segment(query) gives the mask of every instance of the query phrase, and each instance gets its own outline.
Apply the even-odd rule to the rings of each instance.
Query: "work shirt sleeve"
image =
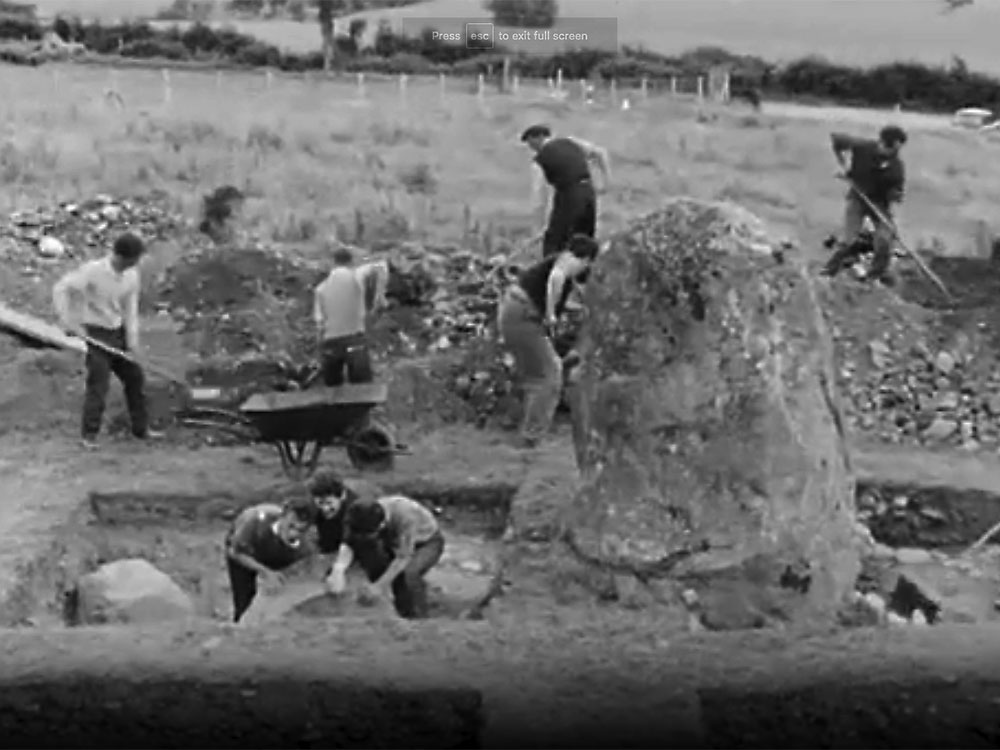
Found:
[[[54,309],[61,323],[65,325],[75,321],[76,315],[79,311],[75,302],[79,302],[79,296],[85,288],[89,279],[89,265],[84,265],[62,276],[53,287],[52,298]]]
[[[838,153],[844,153],[852,150],[862,143],[862,139],[857,138],[848,134],[840,132],[835,132],[831,134],[831,142],[834,151]]]

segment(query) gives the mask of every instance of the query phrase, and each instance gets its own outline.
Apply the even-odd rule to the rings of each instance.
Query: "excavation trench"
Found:
[[[58,533],[48,553],[24,565],[18,587],[0,606],[0,626],[67,627],[79,624],[75,587],[80,577],[114,560],[145,559],[176,582],[191,598],[198,618],[228,622],[231,618],[231,594],[224,559],[224,537],[231,521],[242,509],[262,499],[229,496],[224,494],[184,495],[159,492],[93,492]],[[384,489],[418,498],[436,512],[447,540],[444,556],[429,576],[432,618],[454,619],[464,615],[490,596],[499,578],[499,548],[517,486],[501,484],[441,487],[429,482],[418,482]],[[364,616],[368,613],[350,595],[337,599],[322,594],[323,558],[313,555],[288,571],[286,589],[276,593],[261,593],[246,617],[250,623],[297,618]]]

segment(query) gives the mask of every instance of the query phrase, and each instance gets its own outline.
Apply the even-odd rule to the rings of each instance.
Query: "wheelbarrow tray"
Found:
[[[258,431],[260,439],[267,442],[312,442],[322,445],[328,445],[345,438],[353,431],[365,423],[372,408],[386,402],[388,390],[386,384],[346,384],[341,386],[316,388],[304,391],[258,393],[250,397],[240,406],[239,411]]]

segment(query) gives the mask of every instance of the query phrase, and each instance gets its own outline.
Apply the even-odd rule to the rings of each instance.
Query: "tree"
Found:
[[[488,0],[485,4],[485,8],[491,12],[495,23],[502,26],[532,28],[548,28],[553,26],[558,16],[558,8],[556,0]]]
[[[324,71],[329,72],[332,68],[336,52],[335,35],[335,18],[344,13],[347,8],[346,0],[318,0],[318,18],[321,32],[324,64]]]

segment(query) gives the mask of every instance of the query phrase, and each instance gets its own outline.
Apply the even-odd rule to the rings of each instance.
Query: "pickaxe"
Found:
[[[847,182],[851,190],[865,205],[876,219],[889,228],[895,241],[917,265],[920,269],[941,292],[949,304],[954,304],[954,299],[938,275],[932,271],[918,254],[908,247],[901,237],[894,221],[887,217],[849,177],[841,174],[840,178]]]

